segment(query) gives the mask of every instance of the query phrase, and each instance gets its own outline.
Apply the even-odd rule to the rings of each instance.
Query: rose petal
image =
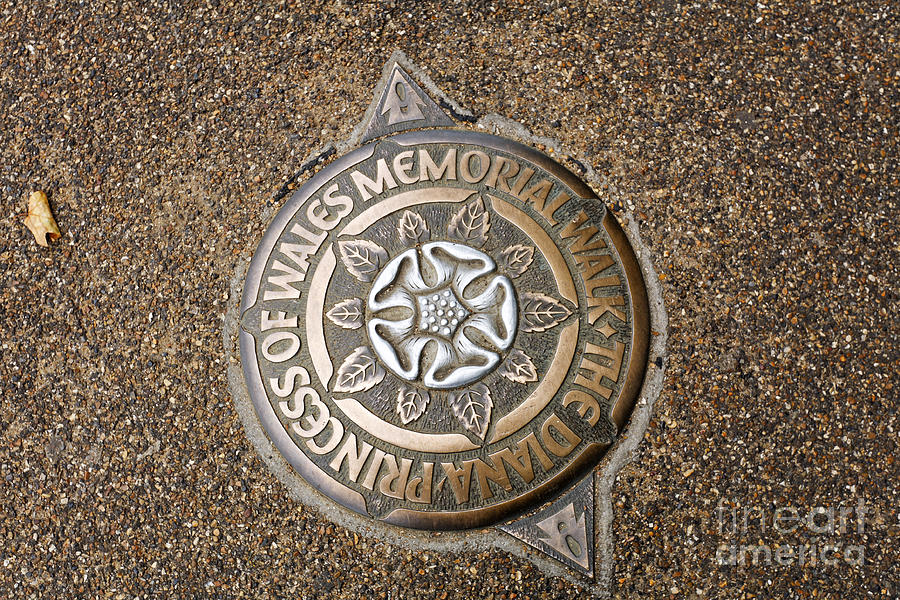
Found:
[[[443,242],[433,242],[422,245],[422,253],[424,258],[432,268],[434,274],[428,279],[434,279],[430,283],[431,288],[441,288],[451,281],[455,272],[457,267],[456,252],[455,247],[459,245]]]
[[[399,341],[396,345],[381,335],[378,329],[379,324],[388,327],[400,322],[386,321],[379,319],[372,319],[367,326],[371,343],[376,353],[388,368],[404,379],[413,380],[418,377],[420,369],[420,359],[422,351],[429,339],[418,336],[408,337]]]
[[[446,388],[459,386],[488,371],[498,364],[500,359],[498,354],[477,345],[469,339],[460,331],[453,339],[453,350],[458,366],[437,383]]]
[[[378,312],[390,308],[400,306],[415,310],[415,301],[408,290],[422,289],[425,285],[421,278],[418,257],[415,249],[409,249],[387,264],[376,277],[368,297],[369,309],[373,312]],[[389,287],[391,292],[384,293]]]
[[[505,350],[511,345],[516,332],[518,312],[513,288],[509,279],[504,276],[498,276],[491,281],[483,292],[474,298],[466,301],[476,310],[481,311],[472,317],[483,319],[478,322],[486,325],[484,332],[498,348]],[[482,328],[472,323],[471,326]]]
[[[449,377],[442,379],[437,379],[436,373],[451,363],[456,356],[454,349],[447,341],[437,338],[430,338],[430,340],[436,344],[434,359],[423,376],[423,383],[427,386],[442,389],[453,387],[457,385],[456,380]]]

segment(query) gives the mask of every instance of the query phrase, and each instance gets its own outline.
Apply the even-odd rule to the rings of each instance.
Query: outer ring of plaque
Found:
[[[267,260],[288,222],[325,183],[340,173],[370,157],[379,142],[386,140],[405,146],[427,143],[456,143],[477,145],[517,155],[538,165],[559,179],[584,199],[600,201],[595,193],[578,177],[548,156],[526,145],[490,134],[450,129],[435,129],[400,133],[376,140],[337,159],[325,167],[300,188],[279,211],[267,229],[254,254],[246,276],[240,311],[241,316],[255,304]],[[486,527],[506,521],[546,500],[575,483],[598,464],[609,446],[594,443],[545,483],[519,496],[498,504],[472,510],[437,512],[397,509],[387,515],[382,522],[409,528],[446,531]],[[240,329],[240,352],[245,381],[256,412],[265,431],[284,457],[312,487],[342,505],[367,517],[365,497],[324,473],[291,440],[274,411],[266,394],[256,359],[255,341],[251,333]],[[632,315],[631,348],[625,381],[611,411],[612,420],[620,433],[630,417],[644,378],[649,346],[649,306],[644,280],[634,252],[623,230],[607,209],[602,223],[613,243],[624,270]]]

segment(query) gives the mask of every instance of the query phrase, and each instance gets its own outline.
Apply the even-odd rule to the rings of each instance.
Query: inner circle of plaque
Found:
[[[573,482],[596,465],[629,416],[643,376],[649,327],[643,279],[625,234],[586,185],[552,159],[526,146],[494,136],[449,129],[396,134],[358,149],[323,168],[284,205],[265,234],[248,271],[242,304],[241,356],[250,395],[265,430],[288,462],[311,484],[346,507],[389,523],[425,529],[460,529],[494,524],[536,504]],[[453,177],[384,189],[356,203],[339,225],[314,230],[305,218],[325,201],[340,204],[336,182],[356,181],[354,173],[366,174],[418,151],[433,161],[451,155],[461,157]],[[316,241],[296,299],[278,297],[288,271],[285,260],[299,244]],[[530,185],[495,184],[504,160],[532,178]]]

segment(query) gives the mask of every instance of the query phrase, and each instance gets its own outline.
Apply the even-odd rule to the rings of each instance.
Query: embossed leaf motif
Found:
[[[486,209],[482,198],[478,197],[477,199],[463,206],[451,220],[448,227],[448,232],[450,236],[473,245],[482,246],[486,240],[487,233],[490,227],[489,214]]]
[[[499,371],[500,374],[510,380],[517,383],[525,383],[537,381],[538,377],[536,368],[529,356],[519,349],[514,349],[509,355]]]
[[[526,246],[520,244],[516,244],[507,248],[501,253],[499,262],[512,278],[516,278],[523,274],[533,261],[534,253],[534,247]]]
[[[362,282],[369,282],[375,277],[381,266],[388,258],[387,252],[382,247],[375,243],[367,240],[350,240],[338,242],[341,258],[349,272]]]
[[[378,364],[368,346],[360,346],[355,349],[344,361],[338,370],[334,391],[350,393],[366,391],[382,381],[385,375],[383,368]]]
[[[351,298],[338,303],[325,314],[332,322],[346,329],[357,329],[363,325],[363,304],[361,299],[357,298]]]
[[[430,396],[427,391],[405,386],[401,386],[397,399],[397,412],[403,424],[405,425],[419,418],[424,412],[430,400]]]
[[[414,246],[430,237],[428,229],[425,220],[418,214],[408,210],[403,212],[398,225],[398,231],[401,241],[408,246]]]
[[[553,327],[570,315],[571,311],[555,299],[540,293],[526,292],[523,296],[521,316],[522,332],[541,332]]]
[[[491,411],[493,405],[489,388],[481,382],[465,389],[451,392],[448,399],[453,413],[467,430],[472,432],[480,438],[484,439],[490,419]]]

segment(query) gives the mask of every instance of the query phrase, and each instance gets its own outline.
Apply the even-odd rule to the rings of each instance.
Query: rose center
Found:
[[[452,289],[448,288],[442,290],[434,291],[430,293],[417,296],[418,318],[418,327],[424,332],[449,338],[453,336],[465,318],[469,315],[469,311],[463,306]]]

